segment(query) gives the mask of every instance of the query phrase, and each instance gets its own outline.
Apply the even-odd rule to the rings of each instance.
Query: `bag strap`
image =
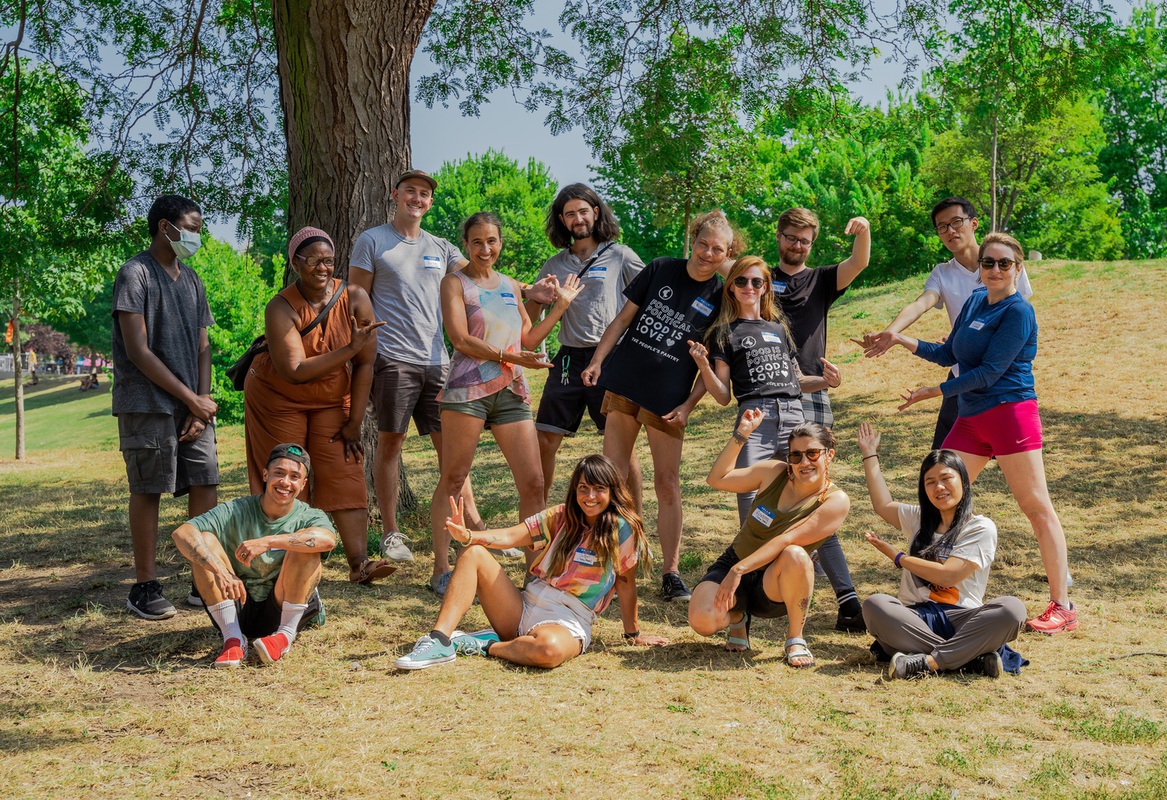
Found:
[[[347,290],[348,280],[343,280],[340,285],[334,293],[332,297],[318,314],[306,327],[302,328],[299,332],[302,337],[326,320],[332,308],[339,298],[342,293]]]
[[[577,275],[577,279],[582,279],[584,275],[587,271],[598,258],[611,246],[612,242],[608,241],[603,244],[593,255],[583,267]]]

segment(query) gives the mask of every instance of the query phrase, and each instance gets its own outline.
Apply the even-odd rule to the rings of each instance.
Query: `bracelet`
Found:
[[[901,551],[895,557],[893,561],[896,567],[902,569],[901,560],[906,554]]]
[[[864,456],[861,460],[861,461],[865,461],[871,458],[878,458],[878,453],[877,453],[866,456]]]
[[[640,636],[640,631],[638,630],[630,633],[628,632],[623,633],[624,640],[628,641],[636,639]]]
[[[472,546],[474,542],[473,531],[468,531],[468,538],[464,545],[467,547]]]
[[[740,444],[744,446],[747,443],[748,439],[739,433],[739,432],[736,428],[732,433],[732,438]]]

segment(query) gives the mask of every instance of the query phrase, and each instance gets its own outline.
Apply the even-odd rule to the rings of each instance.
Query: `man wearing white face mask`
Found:
[[[216,507],[219,478],[213,419],[218,407],[210,395],[211,359],[207,329],[213,322],[203,284],[195,272],[179,259],[191,258],[199,248],[202,218],[199,206],[183,196],[165,195],[156,199],[147,216],[151,247],[128,260],[117,273],[113,295],[113,369],[112,412],[118,419],[120,447],[125,461],[130,490],[129,521],[136,575],[126,606],[144,619],[165,619],[176,615],[175,607],[165,598],[156,576],[156,543],[161,493],[188,494],[188,517],[194,517]]]

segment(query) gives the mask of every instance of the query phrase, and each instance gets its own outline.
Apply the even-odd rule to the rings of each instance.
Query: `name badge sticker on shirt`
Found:
[[[979,331],[985,326],[985,322],[982,320],[975,320],[969,324],[970,329]]]
[[[710,316],[714,309],[714,306],[710,303],[702,298],[698,297],[692,304],[692,308],[696,310],[704,316]]]
[[[783,281],[773,281],[772,288],[775,294],[782,294],[786,292],[788,287],[787,283]]]
[[[751,512],[751,517],[763,525],[768,527],[773,524],[775,518],[775,514],[763,506],[759,505]]]
[[[442,262],[440,258],[436,256],[426,255],[423,258],[423,265],[425,269],[442,269]]]
[[[517,307],[518,303],[516,299],[514,294],[509,292],[502,292],[501,295],[505,304],[508,306]]]
[[[602,279],[606,277],[607,270],[607,266],[594,266],[589,268],[584,277],[585,279],[590,278],[597,278]]]
[[[579,547],[576,551],[573,561],[582,564],[590,566],[595,565],[598,559],[596,553],[585,548]]]
[[[768,331],[763,331],[761,335],[764,341],[769,343],[780,344],[782,343],[782,339],[777,333]]]

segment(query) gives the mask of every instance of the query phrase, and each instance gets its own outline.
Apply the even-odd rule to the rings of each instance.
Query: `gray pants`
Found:
[[[736,466],[741,468],[772,458],[786,459],[788,453],[790,432],[804,421],[804,402],[800,399],[760,398],[743,402],[740,406],[735,428],[743,413],[752,408],[764,410],[766,416],[739,453]],[[818,547],[817,558],[841,604],[856,596],[846,559],[836,533],[832,534]],[[745,521],[756,492],[738,494],[739,525]]]
[[[1018,598],[1010,596],[998,597],[975,609],[949,609],[945,612],[956,633],[948,641],[935,634],[912,609],[903,605],[899,599],[885,594],[875,594],[863,601],[863,616],[867,629],[889,654],[902,653],[931,655],[941,670],[954,670],[960,668],[979,655],[997,650],[1001,646],[1016,639],[1026,620],[1026,608]]]

